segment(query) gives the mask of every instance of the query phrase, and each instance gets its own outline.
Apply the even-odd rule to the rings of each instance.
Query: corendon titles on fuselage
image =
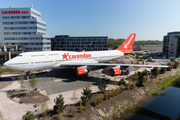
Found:
[[[65,60],[64,59],[68,60],[71,59],[75,59],[86,58],[90,58],[91,56],[91,54],[84,54],[86,53],[82,54],[74,55],[69,55],[69,53],[66,54],[65,52],[62,56],[64,57],[61,59]]]

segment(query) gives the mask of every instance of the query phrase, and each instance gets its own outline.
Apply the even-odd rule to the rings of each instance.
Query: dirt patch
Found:
[[[35,95],[33,95],[34,93],[33,91],[27,90],[9,90],[7,93],[7,97],[12,100],[20,103],[26,103],[24,104],[35,103],[39,103],[49,100],[47,96],[42,95],[39,91],[35,91]]]
[[[11,84],[13,83],[11,82],[13,82],[11,78],[0,78],[0,90]]]
[[[78,103],[73,105],[76,106],[76,112],[75,117],[72,117],[72,110],[73,106],[68,106],[66,107],[61,115],[61,119],[64,120],[94,120],[109,119],[113,119],[113,115],[118,108],[117,105],[118,104],[121,112],[123,112],[124,109],[130,107],[135,104],[138,103],[143,100],[141,95],[145,94],[144,90],[142,88],[136,87],[135,89],[131,90],[125,90],[121,93],[116,96],[107,99],[106,102],[104,99],[100,104],[95,107],[93,101],[96,100],[99,95],[103,95],[99,93],[93,94],[92,99],[87,108],[86,111],[84,109],[82,113],[80,113],[80,104]],[[58,119],[56,114],[54,114],[51,110],[50,112],[51,116],[50,120],[54,120]],[[40,120],[45,120],[45,118],[44,118]]]
[[[88,105],[87,110],[80,113],[80,108],[79,103],[75,104],[74,106],[76,106],[76,112],[75,117],[72,117],[72,110],[73,106],[68,106],[64,109],[64,111],[61,115],[61,119],[64,120],[92,120],[109,119],[113,119],[113,116],[119,116],[119,114],[121,114],[126,110],[130,108],[131,108],[139,103],[141,103],[146,100],[148,99],[148,97],[146,91],[146,87],[147,87],[149,83],[151,83],[156,86],[158,85],[154,84],[153,84],[151,79],[149,79],[145,84],[139,87],[135,87],[135,89],[131,90],[125,90],[121,93],[114,97],[112,97],[106,101],[104,101],[95,107],[93,104]],[[170,71],[166,71],[166,73],[165,74],[161,74],[156,78],[154,78],[158,80],[161,79],[159,78],[164,79],[171,75],[172,76],[176,74],[178,72],[180,72],[180,65],[177,69],[173,69]],[[97,94],[93,94],[92,99],[92,101],[96,99],[98,94],[97,92]],[[57,119],[57,115],[53,114],[52,115],[51,120],[56,119]]]

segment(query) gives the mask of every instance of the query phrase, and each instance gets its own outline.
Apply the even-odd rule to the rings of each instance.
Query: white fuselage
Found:
[[[74,63],[72,64],[85,63],[93,63],[106,62],[124,55],[124,53],[118,50],[110,50],[108,51],[97,51],[81,52],[63,51],[53,51],[35,52],[29,52],[18,54],[20,55],[6,62],[3,66],[13,69],[20,70],[28,71],[35,70],[52,69],[56,69],[63,68],[59,66],[62,64],[69,64]]]

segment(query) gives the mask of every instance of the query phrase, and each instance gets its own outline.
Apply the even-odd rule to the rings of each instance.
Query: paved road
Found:
[[[100,75],[100,70],[103,70],[101,69],[97,69],[92,71],[87,75],[89,76],[77,76],[75,75],[75,71],[72,69],[61,69],[63,70],[56,69],[58,70],[53,70],[47,73],[43,73],[39,74],[36,75],[38,82],[36,88],[43,90],[46,90],[49,95],[63,92],[67,91],[74,90],[82,88],[84,88],[90,84],[93,86],[98,86],[101,81],[102,75],[101,73]],[[24,81],[26,82],[22,85],[26,88],[30,88],[31,89],[31,87],[29,87],[29,85],[28,81]]]

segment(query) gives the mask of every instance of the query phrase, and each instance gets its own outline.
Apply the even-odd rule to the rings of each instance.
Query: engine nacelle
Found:
[[[120,68],[111,68],[109,72],[111,76],[116,76],[121,74],[121,72]]]
[[[83,68],[76,68],[76,70],[75,71],[77,76],[85,75],[88,71],[87,69]]]

